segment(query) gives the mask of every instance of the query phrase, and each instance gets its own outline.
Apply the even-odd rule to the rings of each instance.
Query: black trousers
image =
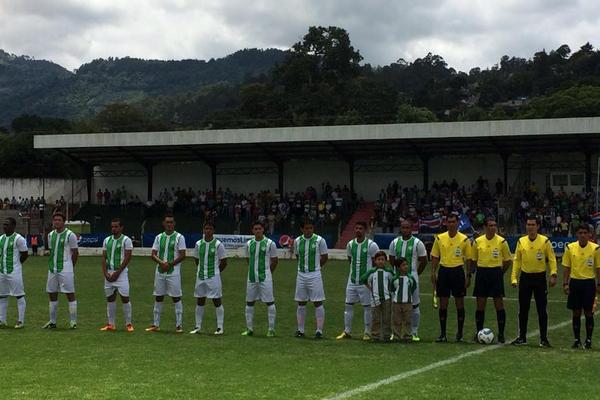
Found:
[[[534,296],[538,317],[540,336],[541,339],[547,339],[548,316],[547,311],[547,284],[545,272],[537,273],[529,273],[521,272],[518,294],[519,298],[519,336],[526,340],[527,332],[528,316],[530,307],[530,303],[532,295]]]

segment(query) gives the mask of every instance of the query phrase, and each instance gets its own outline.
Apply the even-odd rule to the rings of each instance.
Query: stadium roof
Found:
[[[109,133],[54,135],[36,135],[34,139],[34,149],[56,149],[88,165],[137,161],[143,164],[189,161],[203,161],[211,164],[236,161],[281,161],[306,158],[357,160],[409,155],[432,156],[444,154],[468,154],[479,153],[518,154],[571,151],[576,152],[591,152],[600,149],[600,117],[580,118],[424,123],[372,125],[301,127],[220,130]]]

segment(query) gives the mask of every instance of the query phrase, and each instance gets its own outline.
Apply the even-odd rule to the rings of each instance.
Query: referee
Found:
[[[587,349],[591,349],[592,345],[591,339],[594,325],[593,306],[595,294],[600,292],[600,286],[595,283],[600,283],[600,248],[597,244],[589,242],[590,228],[586,223],[577,228],[577,241],[567,245],[562,260],[564,271],[564,279],[563,288],[568,297],[567,308],[572,310],[572,326],[575,339],[572,348],[581,348],[580,333],[582,308],[585,315],[586,340],[583,346]]]
[[[540,335],[540,347],[551,347],[547,337],[548,316],[547,311],[547,291],[546,272],[549,266],[550,272],[550,286],[555,287],[557,280],[557,265],[555,255],[549,239],[538,233],[540,225],[538,220],[533,217],[529,217],[526,222],[527,236],[523,236],[518,240],[515,252],[511,277],[512,287],[518,287],[519,307],[519,335],[511,344],[516,345],[527,345],[527,327],[531,296],[534,295],[538,316]]]
[[[484,225],[485,235],[480,236],[473,242],[472,251],[472,258],[476,273],[473,295],[477,300],[477,307],[475,315],[477,333],[478,332],[484,328],[486,301],[488,297],[492,297],[495,305],[498,327],[498,343],[505,343],[504,333],[506,318],[506,313],[504,307],[503,298],[505,294],[503,278],[504,274],[511,264],[512,258],[508,244],[504,238],[496,234],[497,228],[497,221],[490,217],[485,220]],[[475,340],[477,343],[477,334],[475,334]]]
[[[458,231],[458,217],[455,213],[448,215],[446,222],[448,231],[435,236],[435,240],[431,252],[432,269],[431,276],[432,285],[437,290],[437,295],[440,299],[439,311],[440,335],[435,342],[447,342],[446,329],[447,311],[450,295],[454,296],[457,313],[457,328],[456,341],[460,343],[463,339],[463,331],[465,315],[464,302],[464,297],[470,282],[470,277],[466,276],[464,265],[471,257],[471,245],[468,237]]]

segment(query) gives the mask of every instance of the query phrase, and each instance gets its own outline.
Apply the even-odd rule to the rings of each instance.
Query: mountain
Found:
[[[168,61],[131,58],[118,58],[98,59],[83,65],[75,71],[71,72],[56,64],[45,60],[36,60],[26,56],[16,56],[0,50],[0,126],[8,126],[15,117],[24,113],[52,117],[75,119],[94,115],[107,104],[118,102],[137,103],[149,97],[178,95],[197,91],[201,88],[219,83],[239,84],[247,80],[268,74],[276,64],[284,60],[287,52],[277,49],[243,49],[221,59]]]

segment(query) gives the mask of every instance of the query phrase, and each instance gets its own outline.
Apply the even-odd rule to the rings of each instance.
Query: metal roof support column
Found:
[[[352,197],[353,195],[354,197],[355,189],[355,182],[354,169],[355,163],[353,159],[350,158],[346,160],[348,164],[349,170],[348,168],[349,174],[349,184]]]
[[[213,194],[214,195],[216,196],[217,188],[217,163],[213,162],[208,163],[208,164],[211,170],[211,182]]]
[[[87,200],[88,204],[92,204],[92,195],[93,175],[93,166],[86,166],[85,169],[86,182],[87,196]]]
[[[147,172],[147,200],[152,202],[153,198],[153,169],[154,165],[152,164],[144,164],[144,166]]]
[[[431,158],[427,155],[421,155],[420,157],[423,164],[423,189],[424,191],[428,191],[429,183],[429,158]]]
[[[586,192],[591,192],[592,190],[592,170],[591,161],[592,153],[591,151],[587,151],[583,154],[585,154],[585,188]]]
[[[283,201],[284,195],[284,165],[283,161],[277,161],[276,163],[278,170],[278,189],[280,196],[280,197]]]
[[[504,191],[504,195],[508,195],[508,162],[510,155],[511,154],[506,153],[502,153],[501,155],[500,153],[503,163],[503,177]]]

